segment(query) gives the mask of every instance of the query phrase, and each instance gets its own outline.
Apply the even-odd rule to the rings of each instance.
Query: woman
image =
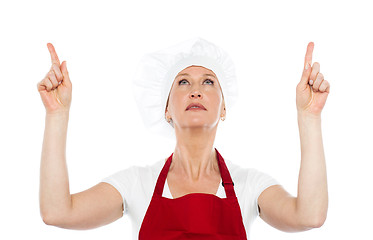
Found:
[[[223,158],[217,149],[213,147],[219,119],[225,120],[227,106],[232,107],[236,94],[233,68],[229,58],[222,49],[207,41],[199,38],[184,42],[165,51],[148,55],[142,60],[144,64],[140,66],[137,80],[137,101],[145,123],[153,132],[172,134],[177,138],[174,152],[167,159],[162,159],[151,166],[140,167],[135,166],[119,171],[88,190],[70,195],[64,152],[71,95],[71,85],[65,61],[61,64],[52,44],[48,44],[53,66],[44,79],[37,84],[46,110],[46,124],[41,163],[40,190],[40,209],[43,220],[46,224],[73,229],[86,229],[98,227],[114,221],[123,216],[123,211],[129,214],[133,223],[134,239],[248,239],[250,227],[257,214],[269,224],[278,229],[289,232],[302,231],[321,226],[326,218],[328,201],[326,171],[321,135],[321,111],[325,103],[330,87],[319,71],[320,65],[315,62],[311,68],[313,46],[312,42],[308,44],[302,77],[296,88],[296,98],[302,155],[298,186],[298,197],[293,197],[287,192],[272,177],[253,169],[245,169]],[[166,69],[155,70],[149,73],[149,67],[157,66],[155,60]],[[156,83],[147,77],[147,73],[154,75]]]

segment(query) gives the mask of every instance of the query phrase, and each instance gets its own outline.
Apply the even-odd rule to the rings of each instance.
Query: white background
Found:
[[[166,139],[148,133],[144,127],[132,95],[130,83],[134,68],[142,55],[195,36],[199,36],[213,42],[227,51],[235,62],[240,89],[240,100],[231,112],[228,108],[226,120],[219,124],[215,145],[223,156],[242,166],[256,168],[273,176],[293,195],[297,195],[297,184],[300,161],[300,147],[295,97],[296,87],[302,72],[307,44],[312,40],[315,44],[313,59],[321,64],[320,71],[331,84],[330,93],[322,113],[322,133],[328,172],[329,208],[327,220],[321,228],[301,233],[287,233],[274,229],[258,218],[252,228],[251,239],[347,239],[352,238],[369,239],[371,235],[372,195],[372,109],[372,73],[373,65],[372,10],[367,1],[231,1],[205,0],[167,1],[49,1],[0,1],[1,42],[0,47],[0,131],[1,239],[18,239],[34,236],[42,239],[131,239],[131,220],[126,216],[109,225],[88,231],[62,229],[44,224],[39,213],[39,182],[41,150],[44,132],[45,110],[36,86],[52,65],[46,43],[51,42],[55,47],[61,61],[66,60],[73,87],[73,93],[67,140],[67,160],[71,193],[80,192],[96,184],[103,178],[129,166],[151,164],[170,155],[176,145]]]

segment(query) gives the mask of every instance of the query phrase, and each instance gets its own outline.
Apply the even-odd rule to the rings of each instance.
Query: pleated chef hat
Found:
[[[195,37],[164,49],[144,55],[141,59],[137,67],[133,81],[133,94],[144,123],[147,128],[152,132],[175,140],[175,129],[165,120],[165,112],[167,100],[174,80],[177,74],[184,69],[192,65],[204,67],[214,72],[217,77],[223,93],[227,113],[238,99],[238,90],[234,64],[230,57],[223,49],[212,43],[199,37]]]

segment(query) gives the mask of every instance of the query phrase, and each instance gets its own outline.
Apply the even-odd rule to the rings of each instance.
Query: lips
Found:
[[[198,103],[191,103],[191,105],[190,103],[186,109],[187,110],[188,110],[192,107],[199,107],[195,109],[199,109],[198,108],[202,110],[206,110],[206,109],[202,104]]]

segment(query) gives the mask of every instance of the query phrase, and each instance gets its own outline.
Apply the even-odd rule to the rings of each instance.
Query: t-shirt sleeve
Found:
[[[268,174],[264,172],[259,171],[255,169],[251,169],[250,173],[249,174],[249,178],[251,182],[250,186],[251,185],[254,191],[256,215],[259,215],[258,199],[261,193],[266,189],[271,186],[276,185],[280,185],[279,182]]]
[[[133,192],[134,187],[138,178],[138,170],[136,166],[131,166],[127,168],[117,172],[109,176],[102,179],[101,182],[105,182],[110,184],[118,190],[122,197],[123,201],[123,214],[129,213],[128,212],[128,208]]]

